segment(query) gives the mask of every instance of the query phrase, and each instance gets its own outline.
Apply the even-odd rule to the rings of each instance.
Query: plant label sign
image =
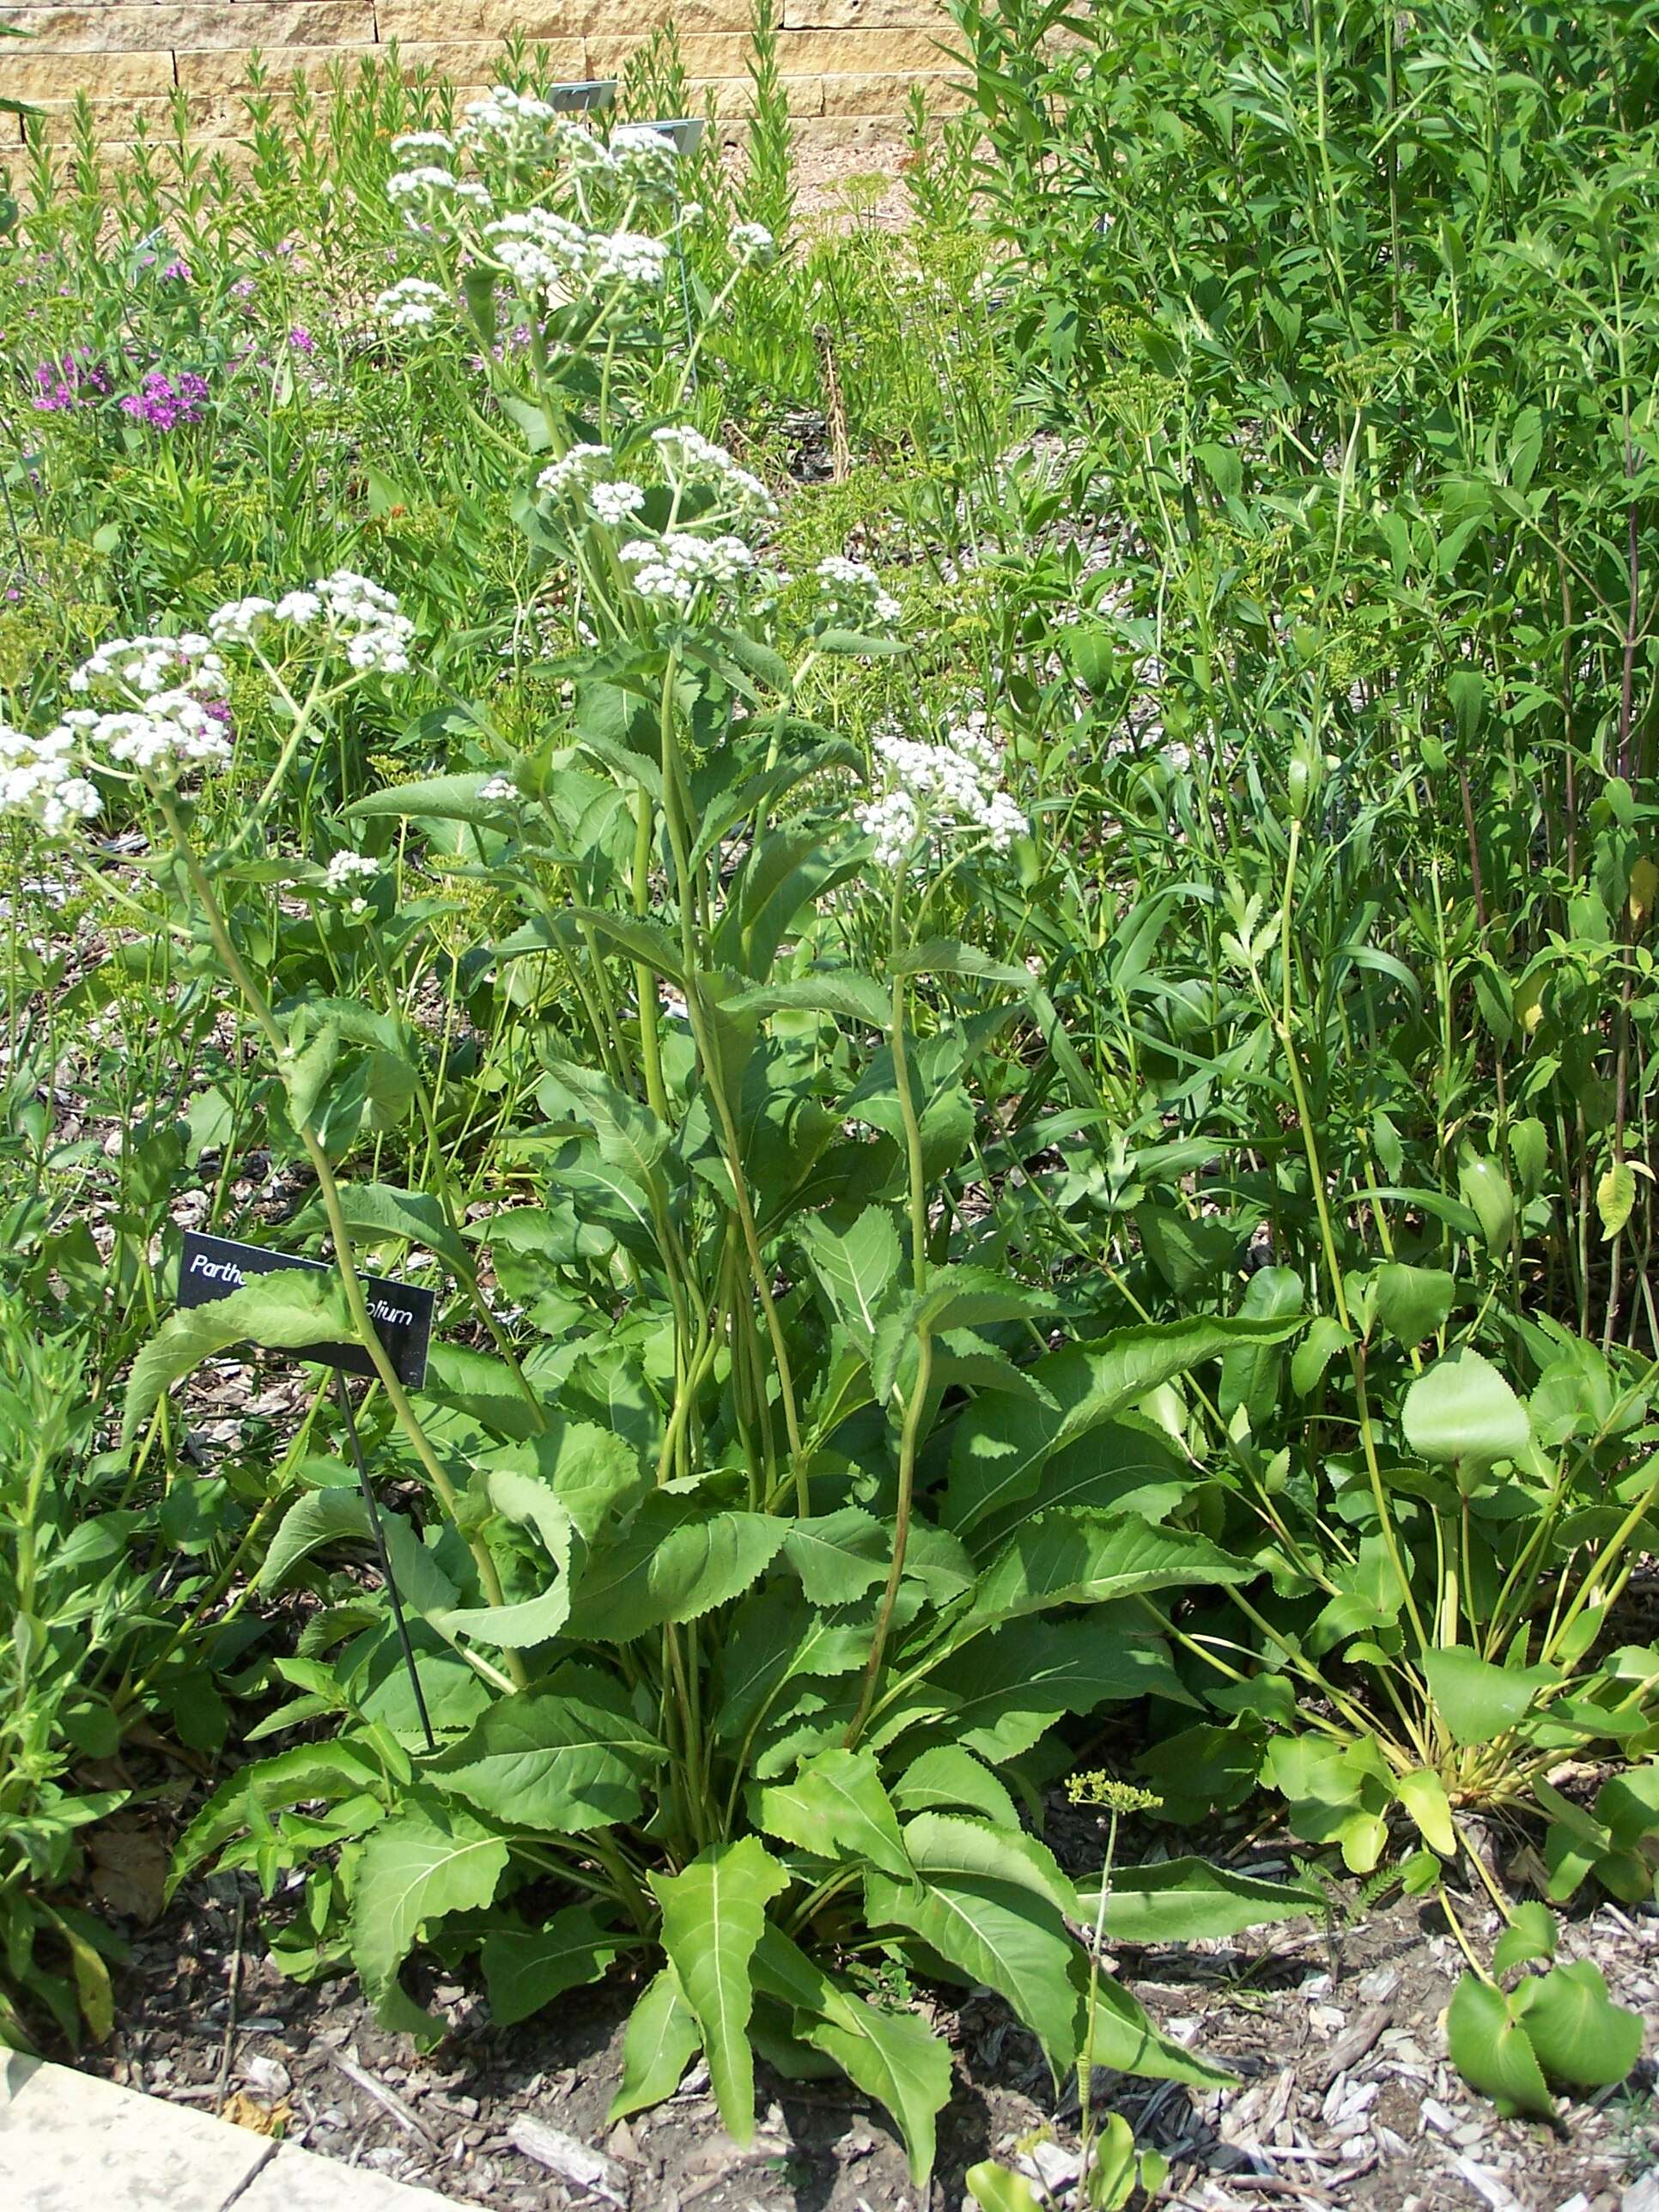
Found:
[[[181,1310],[223,1300],[254,1277],[287,1271],[331,1272],[320,1262],[224,1238],[185,1231],[183,1237],[178,1294]],[[362,1278],[362,1285],[375,1329],[404,1385],[417,1389],[424,1381],[435,1302],[434,1291],[395,1280]],[[376,1371],[368,1351],[361,1345],[342,1342],[315,1344],[287,1352],[289,1356],[327,1365],[356,1375],[373,1376]]]

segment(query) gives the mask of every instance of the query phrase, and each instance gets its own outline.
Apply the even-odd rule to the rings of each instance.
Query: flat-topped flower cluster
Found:
[[[1024,813],[1003,787],[1003,763],[984,710],[975,710],[938,742],[913,740],[893,730],[877,733],[872,749],[885,770],[882,793],[856,813],[860,827],[872,839],[877,863],[896,872],[910,864],[927,836],[982,836],[994,852],[1004,852],[1027,827]]]

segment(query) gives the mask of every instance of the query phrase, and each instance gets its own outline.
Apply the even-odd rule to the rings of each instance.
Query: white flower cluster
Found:
[[[714,480],[730,504],[769,514],[776,513],[776,502],[763,482],[752,473],[740,466],[730,452],[690,426],[662,427],[653,433],[653,441],[672,479],[678,481],[698,474]]]
[[[538,478],[538,489],[554,496],[562,496],[585,488],[594,481],[613,458],[609,446],[595,444],[577,444],[558,460],[542,471]]]
[[[887,770],[887,787],[878,799],[857,811],[858,825],[874,841],[876,859],[882,866],[896,869],[906,862],[925,828],[981,831],[994,849],[1002,853],[1027,826],[1022,810],[1001,786],[1002,763],[984,712],[978,710],[936,744],[910,740],[891,732],[877,735],[873,748]]]
[[[0,814],[25,817],[54,838],[77,822],[95,817],[101,806],[98,792],[89,781],[74,772],[75,734],[64,724],[39,739],[0,723]]]
[[[618,480],[598,483],[589,491],[588,504],[596,520],[609,527],[618,527],[641,511],[645,503],[647,495],[642,488],[627,481]]]
[[[108,697],[134,703],[179,690],[199,700],[222,698],[226,689],[224,665],[210,636],[186,632],[178,636],[149,635],[106,641],[69,678],[69,689],[78,696]]]
[[[359,574],[343,569],[314,582],[309,589],[292,591],[276,601],[252,597],[224,605],[209,618],[209,631],[216,641],[252,643],[269,623],[305,631],[322,628],[342,647],[351,668],[363,672],[409,673],[408,646],[414,635],[413,621],[401,614],[396,595]]]
[[[455,151],[454,141],[446,133],[437,131],[422,131],[400,135],[392,139],[390,149],[394,157],[403,161],[421,152],[450,155]]]
[[[556,301],[570,297],[575,290],[613,283],[647,288],[660,287],[664,280],[668,247],[659,240],[624,231],[609,233],[591,231],[550,210],[538,208],[507,214],[486,227],[483,236],[490,257],[527,294],[544,293]]]
[[[856,622],[871,620],[887,627],[897,626],[902,614],[898,601],[883,587],[877,572],[869,564],[840,556],[830,556],[818,563],[816,573],[824,586],[823,596],[833,610],[845,618]]]
[[[136,769],[156,782],[173,783],[181,769],[231,757],[232,744],[228,722],[185,690],[158,693],[134,709],[102,714],[90,709],[72,710],[64,718],[68,729],[81,734],[90,750],[106,752],[111,759]]]
[[[498,84],[483,96],[467,104],[465,119],[456,133],[458,143],[510,159],[528,159],[546,153],[548,139],[568,131],[571,128],[551,104],[534,95],[519,93],[508,86]]]
[[[647,125],[623,125],[612,131],[606,149],[611,166],[625,186],[638,196],[672,198],[677,186],[678,149],[672,138]]]
[[[431,326],[447,296],[441,286],[420,277],[403,278],[379,295],[374,307],[392,329],[403,330]]]
[[[325,890],[329,895],[347,900],[350,912],[359,915],[367,909],[368,901],[356,888],[374,879],[380,872],[378,860],[351,849],[343,849],[331,855],[325,871]]]
[[[776,258],[777,248],[774,234],[764,226],[756,222],[738,222],[732,227],[729,234],[729,244],[735,257],[742,263],[767,265]]]
[[[518,800],[520,794],[516,783],[508,776],[499,775],[489,778],[480,788],[478,795],[482,800],[493,803],[506,803]]]
[[[450,221],[470,208],[486,214],[493,209],[494,200],[487,187],[476,180],[459,179],[449,171],[431,163],[394,173],[387,179],[386,195],[392,204],[403,208],[406,225],[417,231]]]
[[[621,548],[620,559],[635,569],[635,586],[644,598],[663,601],[684,613],[689,611],[702,588],[728,589],[755,568],[755,555],[742,540],[730,534],[706,538],[688,532],[671,532],[659,539],[636,539]]]

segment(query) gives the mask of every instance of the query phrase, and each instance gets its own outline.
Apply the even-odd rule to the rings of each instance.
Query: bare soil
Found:
[[[251,1878],[222,1874],[187,1887],[164,1917],[137,1932],[112,2042],[82,2062],[118,2082],[202,2108],[493,2212],[554,2212],[611,2203],[633,2212],[958,2212],[966,2167],[988,2155],[1022,2164],[1062,2192],[1077,2169],[1077,2107],[1056,2093],[1038,2048],[989,1993],[918,1993],[957,2056],[956,2094],[939,2122],[940,2165],[928,2191],[915,2189],[886,2116],[856,2092],[831,2082],[793,2083],[760,2069],[754,2145],[740,2149],[722,2128],[700,2064],[667,2105],[611,2127],[605,2117],[620,2078],[621,2033],[638,1984],[623,1973],[508,2031],[493,2027],[481,1989],[465,1973],[430,1978],[425,1992],[450,2029],[429,2058],[377,2026],[350,1980],[303,1986],[283,1981],[265,1956],[260,1929],[285,1907],[263,1902]],[[1503,2120],[1465,2088],[1445,2058],[1439,2019],[1462,1963],[1437,1909],[1408,1901],[1361,1916],[1291,1921],[1231,1942],[1118,1954],[1115,1966],[1168,2033],[1236,2071],[1237,2086],[1212,2094],[1109,2075],[1096,2081],[1100,2108],[1120,2110],[1173,2164],[1163,2202],[1195,2212],[1342,2206],[1361,2212],[1659,2212],[1659,2112],[1650,2060],[1619,2089],[1565,2106],[1559,2130]],[[1595,1959],[1617,1999],[1659,2021],[1659,1912],[1603,1906],[1563,1928],[1562,1954]],[[1086,1852],[1080,1816],[1055,1806],[1048,1832],[1064,1858]],[[602,2155],[584,2182],[570,2179],[574,2145]],[[1470,1901],[1464,1923],[1477,1943],[1497,1933]],[[1240,1857],[1259,1873],[1276,1867],[1259,1847]]]

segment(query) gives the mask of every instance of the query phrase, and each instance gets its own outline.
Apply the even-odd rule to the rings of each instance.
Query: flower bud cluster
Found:
[[[860,826],[874,842],[878,863],[896,869],[904,865],[925,830],[983,835],[994,851],[1003,852],[1026,827],[1025,816],[1001,785],[1002,763],[988,728],[988,718],[981,710],[951,729],[939,744],[912,740],[891,732],[878,733],[872,746],[886,773],[883,793],[856,812]]]
[[[732,507],[752,509],[767,516],[776,513],[776,501],[759,477],[740,466],[730,452],[690,426],[662,427],[653,433],[653,441],[672,483],[680,483],[694,477],[714,483]]]
[[[346,900],[352,913],[360,914],[366,910],[368,902],[360,890],[380,873],[380,864],[376,860],[350,849],[343,849],[332,854],[326,866],[324,883],[328,895]]]
[[[739,262],[765,266],[776,259],[777,247],[772,233],[763,225],[755,222],[738,222],[732,226],[728,234],[728,241],[734,256]]]
[[[641,197],[672,198],[676,192],[678,155],[673,139],[649,125],[621,125],[611,131],[605,151],[611,168],[625,188]]]
[[[418,233],[437,225],[448,225],[469,210],[483,215],[493,210],[494,200],[487,187],[476,180],[459,179],[447,170],[431,163],[392,174],[386,185],[388,200],[404,210],[405,224]]]

